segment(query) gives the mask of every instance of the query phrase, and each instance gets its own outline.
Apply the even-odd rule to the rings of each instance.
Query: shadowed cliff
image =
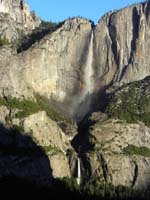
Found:
[[[43,149],[35,143],[31,137],[27,135],[25,135],[17,128],[7,128],[1,124],[0,125],[0,177],[7,176],[9,175],[24,178],[26,178],[32,181],[38,182],[41,184],[45,184],[49,183],[50,185],[52,178],[51,169],[49,160]]]

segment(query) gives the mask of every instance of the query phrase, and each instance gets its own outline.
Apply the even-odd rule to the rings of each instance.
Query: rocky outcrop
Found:
[[[102,182],[110,183],[116,186],[121,185],[140,188],[149,186],[150,168],[150,148],[149,150],[150,142],[149,144],[150,138],[150,129],[141,123],[137,124],[129,124],[124,121],[114,120],[107,120],[104,122],[98,122],[93,125],[90,129],[90,133],[89,137],[94,139],[91,140],[93,147],[86,155],[86,159],[89,164],[90,175],[90,179],[96,179]]]
[[[95,55],[97,70],[99,74],[99,80],[98,84],[99,86],[108,84],[112,81],[118,85],[136,80],[140,80],[144,78],[150,74],[149,61],[150,63],[149,54],[149,19],[149,2],[147,3],[136,4],[134,5],[115,12],[111,12],[102,17],[103,18],[99,21],[95,31]]]
[[[56,178],[71,177],[71,173],[70,168],[68,161],[68,160],[65,155],[64,155],[60,153],[49,157],[50,161],[50,163],[52,170],[52,175],[55,179]]]
[[[106,113],[96,112],[91,115],[89,119],[90,123],[89,127],[87,131],[88,135],[88,139],[84,140],[83,143],[85,146],[84,141],[88,144],[89,149],[87,149],[85,153],[84,158],[88,164],[84,164],[85,170],[88,170],[88,179],[92,180],[94,179],[103,182],[110,183],[116,186],[121,185],[138,188],[147,188],[149,184],[150,166],[150,145],[149,110],[149,104],[150,100],[149,91],[149,77],[146,77],[145,79],[126,84],[111,94],[108,105],[106,108]],[[109,89],[109,92],[113,90],[114,89]],[[85,167],[88,165],[88,169]]]
[[[45,111],[40,111],[27,117],[23,118],[15,118],[15,114],[18,112],[15,109],[11,110],[11,116],[10,115],[10,110],[4,106],[0,106],[1,119],[1,123],[7,127],[8,131],[4,127],[0,127],[0,147],[2,151],[7,155],[4,160],[3,153],[0,159],[0,166],[4,166],[8,162],[12,162],[13,167],[8,165],[8,168],[1,170],[0,176],[8,174],[12,174],[20,177],[29,177],[34,180],[36,179],[48,183],[50,183],[52,178],[71,177],[71,172],[67,155],[68,150],[74,151],[71,146],[69,141],[69,137],[63,132],[56,122],[52,120],[46,115]],[[45,174],[38,175],[40,167],[44,174],[44,168],[45,170]],[[22,152],[22,158],[20,158],[18,151]],[[32,163],[29,162],[32,156],[36,158],[32,160]],[[8,123],[8,116],[13,117]],[[32,138],[26,141],[25,137]],[[33,167],[31,171],[27,168]],[[15,153],[16,158],[12,158]],[[10,152],[7,152],[7,149],[10,149]],[[6,134],[9,130],[10,134]],[[26,163],[23,167],[22,163]],[[37,177],[34,177],[34,174],[36,174]],[[15,133],[13,137],[13,132],[17,132]],[[38,168],[35,167],[39,164]],[[6,153],[4,152],[6,147]]]
[[[150,113],[150,97],[149,93],[150,89],[149,82],[150,84],[150,77],[146,77],[146,78],[140,81],[136,81],[125,85],[123,86],[111,95],[110,101],[106,109],[109,116],[120,119],[125,120],[130,123],[135,123],[139,121],[141,121],[145,123],[145,124],[149,126],[150,124],[150,117],[149,119]]]
[[[25,133],[29,134],[37,144],[44,148],[50,162],[50,166],[52,171],[52,176],[55,178],[70,177],[71,175],[71,171],[68,158],[67,155],[67,151],[69,150],[74,151],[70,143],[70,137],[64,132],[62,130],[55,121],[51,120],[46,114],[45,111],[39,111],[41,112],[31,115],[24,119],[19,121],[19,124],[22,124]],[[18,125],[14,123],[18,121],[18,120],[13,119],[12,123],[14,124],[12,125]]]
[[[13,41],[21,36],[22,33],[26,34],[30,32],[31,32],[31,30],[35,29],[35,27],[39,26],[40,22],[40,20],[35,14],[30,12],[29,6],[23,1],[25,0],[6,0],[8,1],[2,0],[0,3],[0,34],[2,38],[7,38],[9,42]]]

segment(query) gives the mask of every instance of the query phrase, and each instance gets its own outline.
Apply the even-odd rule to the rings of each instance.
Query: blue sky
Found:
[[[31,10],[34,10],[41,19],[48,21],[52,21],[56,22],[61,21],[68,18],[68,17],[81,16],[92,20],[96,23],[100,18],[102,15],[111,10],[119,9],[132,4],[135,3],[141,2],[143,0],[26,0],[26,1],[29,5]]]

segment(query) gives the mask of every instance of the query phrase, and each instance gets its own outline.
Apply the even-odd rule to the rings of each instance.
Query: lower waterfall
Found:
[[[78,158],[77,163],[77,184],[80,185],[81,181],[81,167],[80,158]]]

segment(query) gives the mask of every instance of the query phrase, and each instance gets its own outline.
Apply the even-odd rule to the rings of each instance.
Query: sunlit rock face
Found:
[[[0,31],[1,37],[6,37],[9,41],[13,41],[19,37],[22,32],[27,33],[34,29],[35,27],[39,26],[40,22],[40,20],[35,14],[30,12],[29,6],[22,0],[1,0],[0,3]]]
[[[43,38],[40,42],[34,45],[25,52],[19,54],[11,53],[9,60],[2,58],[0,65],[1,74],[4,74],[1,80],[0,89],[0,93],[16,96],[33,97],[35,92],[39,94],[57,102],[61,102],[70,115],[78,115],[76,112],[79,105],[83,105],[84,100],[88,99],[83,110],[87,110],[88,111],[91,104],[91,100],[89,100],[94,93],[111,83],[117,86],[121,85],[124,83],[142,79],[146,76],[150,74],[149,61],[149,12],[148,8],[149,4],[137,4],[115,12],[109,13],[102,17],[102,18],[94,28],[91,21],[76,17],[78,18],[69,19],[65,21],[61,28]],[[14,1],[13,6],[6,6],[2,0],[1,4],[4,6],[0,9],[6,13],[10,9],[17,9],[11,17],[17,20],[22,20],[25,26],[30,27],[33,21],[29,19],[31,15],[25,3],[22,9],[19,2]],[[23,14],[25,11],[27,18],[25,23],[23,18]],[[1,55],[5,51],[9,50],[3,49],[1,51]],[[82,110],[79,114],[79,118],[82,117]]]
[[[90,21],[83,19],[79,18],[75,18],[66,21],[63,26],[56,31],[51,34],[47,35],[45,38],[25,52],[18,54],[10,55],[9,60],[5,59],[0,68],[4,73],[1,83],[1,94],[4,93],[8,95],[18,96],[23,95],[27,98],[31,96],[31,98],[35,92],[49,99],[52,99],[58,102],[62,102],[65,104],[72,106],[73,97],[78,98],[84,91],[86,87],[86,82],[84,74],[89,50],[89,44],[91,39],[91,35],[92,25]],[[4,49],[0,53],[6,52],[8,51]]]
[[[150,69],[149,45],[150,47],[149,32],[150,26],[149,9],[150,3],[143,3],[141,4],[136,4],[132,6],[123,9],[115,12],[111,12],[102,17],[102,18],[98,23],[95,33],[96,35],[95,48],[95,52],[96,66],[99,66],[98,71],[100,79],[99,85],[104,85],[108,84],[112,81],[119,85],[124,83],[142,79],[146,76],[150,74]]]

